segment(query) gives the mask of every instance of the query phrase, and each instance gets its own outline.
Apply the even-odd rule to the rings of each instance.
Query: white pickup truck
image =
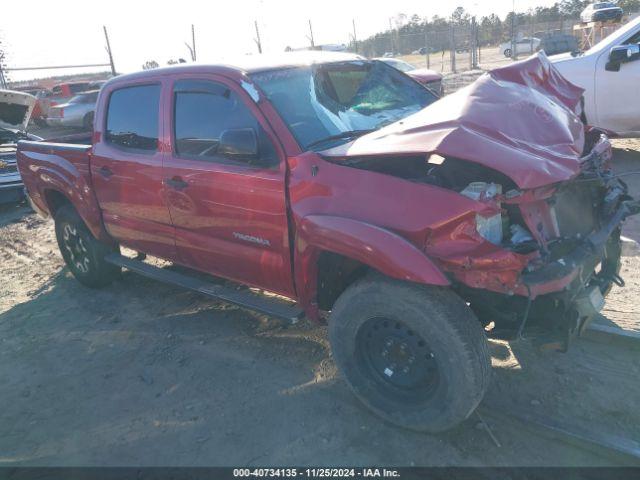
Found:
[[[640,137],[640,16],[607,37],[587,51],[576,56],[568,53],[549,57],[559,71],[573,83],[585,89],[584,100],[584,110],[588,124],[605,130],[621,137]]]

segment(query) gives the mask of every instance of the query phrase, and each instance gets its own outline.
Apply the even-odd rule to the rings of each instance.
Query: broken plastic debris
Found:
[[[255,86],[245,81],[242,81],[241,84],[242,87],[252,99],[256,102],[258,102],[260,97],[258,91],[255,87]]]
[[[530,241],[533,241],[533,238],[526,229],[521,226],[517,224],[513,224],[509,227],[512,235],[511,238],[511,242],[514,244],[518,244]]]

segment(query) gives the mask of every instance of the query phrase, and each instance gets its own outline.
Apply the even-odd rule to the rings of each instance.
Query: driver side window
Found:
[[[225,85],[207,80],[181,80],[174,84],[174,149],[177,156],[195,160],[273,168],[277,167],[278,159],[275,149],[263,128],[240,97]]]

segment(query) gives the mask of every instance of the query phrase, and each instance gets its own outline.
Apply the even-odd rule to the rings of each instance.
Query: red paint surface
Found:
[[[443,78],[442,74],[430,69],[423,68],[419,69],[412,70],[405,72],[405,73],[419,82],[425,84],[442,80]]]

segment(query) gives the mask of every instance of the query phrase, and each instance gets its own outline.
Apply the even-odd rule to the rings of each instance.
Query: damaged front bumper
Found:
[[[521,220],[535,238],[531,251],[517,253],[513,246],[505,243],[461,255],[440,260],[444,269],[449,273],[455,286],[490,331],[490,336],[514,340],[523,336],[533,338],[546,338],[566,348],[571,337],[580,333],[604,306],[604,299],[613,284],[625,285],[619,275],[620,255],[620,228],[625,219],[640,212],[640,203],[627,196],[627,186],[609,171],[608,164],[610,157],[610,146],[605,137],[583,161],[583,171],[576,179],[538,191],[521,192],[519,198],[504,201],[503,205],[510,202],[512,214],[516,210],[522,214]]]
[[[583,286],[591,277],[596,266],[602,261],[606,246],[614,232],[619,229],[620,225],[627,217],[640,213],[640,202],[632,200],[627,200],[621,202],[614,214],[610,216],[601,229],[585,238],[572,252],[536,270],[524,273],[521,277],[521,281],[530,296],[535,297],[564,289],[577,279]]]

